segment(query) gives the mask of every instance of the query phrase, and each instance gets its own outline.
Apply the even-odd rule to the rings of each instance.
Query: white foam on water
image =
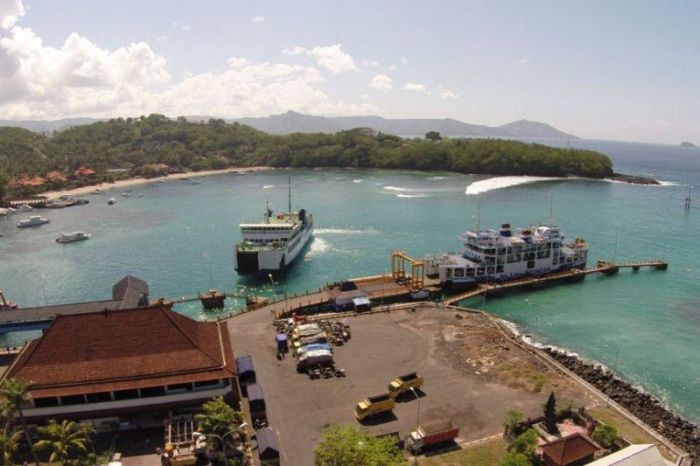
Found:
[[[401,187],[389,186],[384,186],[383,188],[384,190],[393,191],[397,191],[401,192],[406,191],[410,191],[410,189]]]
[[[263,189],[270,189],[274,187],[274,185],[265,185],[264,184]]]
[[[360,183],[364,181],[363,179],[353,179],[353,183]]]
[[[397,194],[397,197],[400,198],[422,198],[431,197],[427,194],[420,193],[418,194]]]
[[[351,229],[329,228],[323,228],[314,230],[314,235],[335,234],[341,235],[368,234],[376,234],[379,232],[372,228],[364,230]]]
[[[312,257],[326,252],[330,250],[330,243],[329,243],[323,239],[318,237],[314,237],[307,253],[306,252],[306,257]]]
[[[549,181],[567,180],[569,178],[561,177],[548,177],[526,176],[500,176],[474,182],[467,186],[465,193],[467,195],[475,195],[494,190],[507,188],[524,184]]]
[[[439,180],[443,180],[447,178],[446,176],[431,176],[433,177],[429,177],[428,180],[438,181]]]

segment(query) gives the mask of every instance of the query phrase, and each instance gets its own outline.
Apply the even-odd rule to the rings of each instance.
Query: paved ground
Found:
[[[538,415],[546,395],[511,388],[495,383],[455,366],[441,344],[443,323],[454,319],[454,312],[425,308],[416,312],[406,311],[350,317],[343,320],[351,325],[352,338],[348,344],[335,349],[336,364],[346,369],[348,378],[312,380],[296,372],[293,357],[279,362],[275,356],[274,332],[269,314],[253,312],[231,319],[229,323],[235,355],[251,354],[266,399],[269,424],[278,434],[283,455],[283,465],[313,465],[313,452],[324,428],[331,424],[359,425],[354,416],[354,404],[366,396],[386,392],[386,386],[391,379],[399,375],[416,370],[426,379],[420,404],[420,422],[450,418],[460,426],[460,442],[476,439],[500,432],[505,411],[518,408],[527,415]],[[417,425],[419,402],[411,399],[397,404],[393,416],[365,426],[375,434],[399,431],[403,438]]]

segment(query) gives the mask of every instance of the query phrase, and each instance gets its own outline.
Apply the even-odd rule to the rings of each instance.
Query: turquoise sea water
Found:
[[[489,178],[445,173],[396,172],[372,170],[279,170],[239,176],[226,175],[201,178],[201,186],[179,181],[136,186],[130,198],[119,197],[119,190],[89,197],[90,205],[39,213],[51,219],[51,223],[38,229],[19,230],[13,225],[26,214],[0,220],[0,289],[23,307],[44,304],[44,286],[48,304],[108,298],[113,283],[128,272],[148,280],[152,298],[191,295],[211,287],[210,266],[215,287],[229,291],[249,290],[270,295],[305,291],[329,281],[389,271],[391,249],[402,249],[415,256],[459,250],[458,234],[472,226],[478,197],[464,194],[469,184]],[[671,263],[668,271],[625,271],[614,277],[588,277],[584,282],[486,300],[486,309],[519,324],[521,331],[542,342],[565,347],[604,364],[663,399],[689,418],[700,422],[700,221],[696,207],[686,212],[682,206],[689,185],[700,187],[700,151],[666,146],[573,140],[569,145],[593,148],[611,155],[619,172],[650,175],[675,184],[654,187],[582,180],[550,181],[489,190],[490,180],[481,196],[481,225],[495,227],[506,221],[520,227],[548,220],[550,193],[554,201],[554,219],[569,237],[582,236],[590,242],[590,266],[599,258],[626,260],[663,257]],[[292,175],[294,208],[308,208],[315,216],[316,236],[305,255],[278,285],[239,279],[234,271],[233,246],[240,236],[236,225],[262,217],[265,199],[269,200],[273,209],[286,209],[286,176]],[[59,233],[81,230],[94,234],[90,241],[65,245],[54,243]],[[0,345],[17,344],[37,336],[37,332],[0,336]],[[177,307],[180,312],[201,319],[208,317],[197,302]],[[115,207],[105,205],[110,196],[118,198]]]

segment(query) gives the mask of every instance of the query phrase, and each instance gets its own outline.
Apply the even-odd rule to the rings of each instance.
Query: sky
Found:
[[[700,2],[676,0],[561,1],[557,0],[411,1],[332,1],[50,0],[0,0],[0,119],[53,119],[82,116],[97,117],[135,116],[157,112],[171,116],[198,115],[222,117],[265,116],[290,110],[319,115],[378,115],[390,118],[453,118],[476,124],[499,125],[522,119],[541,121],[585,138],[668,143],[700,142]]]

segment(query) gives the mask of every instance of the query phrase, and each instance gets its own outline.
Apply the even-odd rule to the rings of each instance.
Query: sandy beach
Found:
[[[98,188],[104,190],[118,188],[126,188],[139,185],[158,182],[161,180],[175,180],[187,178],[200,178],[198,177],[235,173],[246,173],[270,169],[273,167],[259,166],[252,167],[235,167],[219,170],[196,171],[172,174],[166,176],[151,178],[144,178],[140,177],[117,181],[113,183],[103,183],[85,186],[69,190],[53,191],[42,192],[40,196],[45,196],[50,200],[54,200],[59,198],[64,195],[75,197],[88,194]]]

